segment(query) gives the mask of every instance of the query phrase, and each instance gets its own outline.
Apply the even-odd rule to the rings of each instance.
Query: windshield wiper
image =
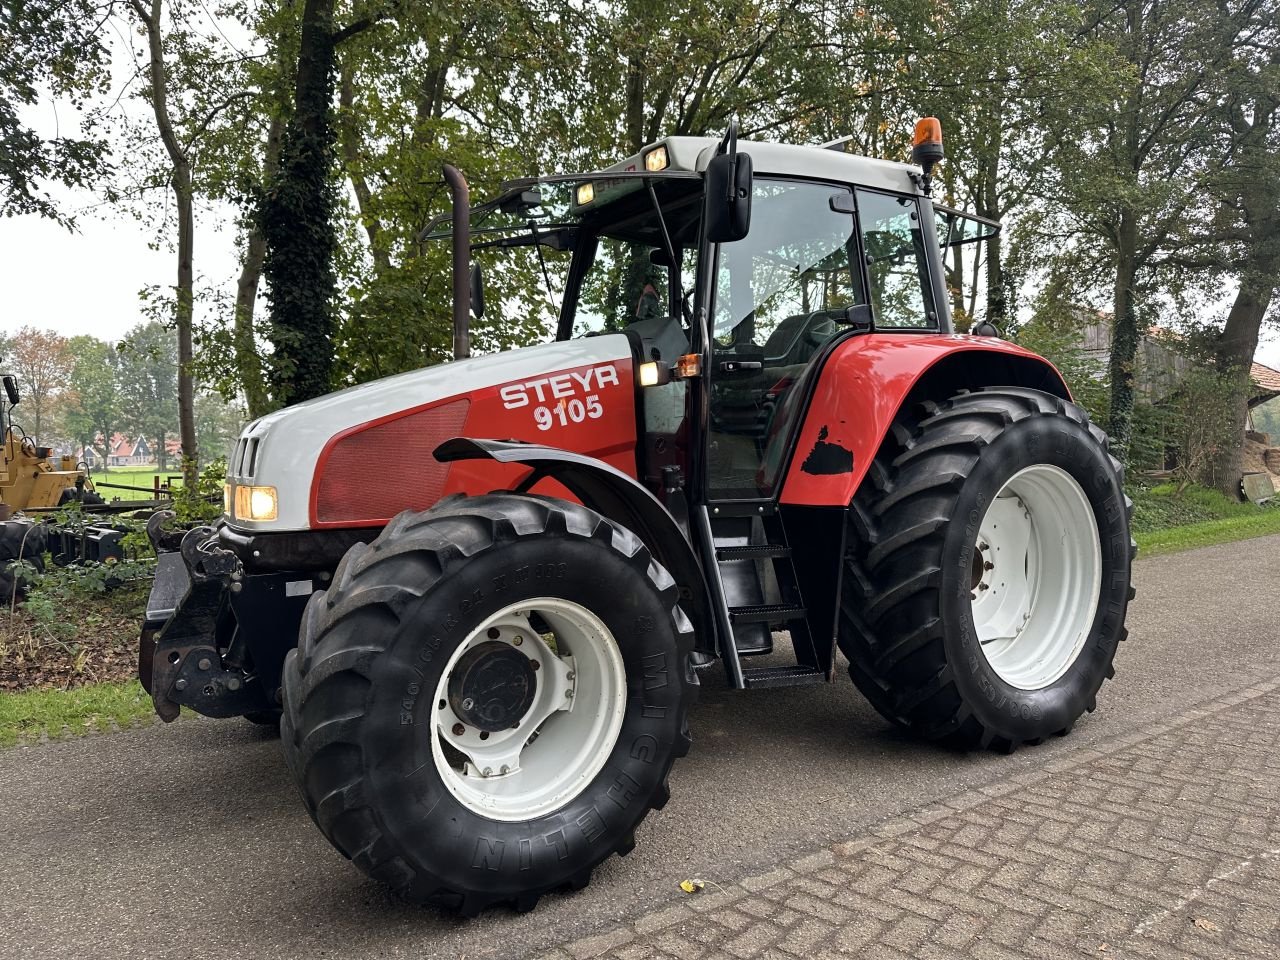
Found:
[[[545,246],[558,251],[573,250],[577,231],[577,227],[561,227],[548,230],[539,230],[529,233],[522,233],[479,242],[471,244],[473,250],[489,248],[511,248],[533,246]]]

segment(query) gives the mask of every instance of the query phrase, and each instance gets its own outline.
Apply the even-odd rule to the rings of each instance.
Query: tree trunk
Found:
[[[333,84],[334,37],[333,30],[334,0],[306,0],[302,16],[294,111],[282,139],[280,165],[259,213],[267,246],[263,268],[270,289],[272,356],[271,376],[276,402],[287,405],[325,394],[331,390],[333,305],[337,287],[333,261],[337,241],[332,221],[336,197],[330,177],[334,139],[330,113]]]
[[[104,424],[100,427],[104,440],[104,444],[102,454],[101,471],[104,475],[109,472],[110,439],[111,433],[108,425]]]
[[[1002,235],[998,233],[986,242],[986,320],[994,324],[1002,330],[1006,330],[1009,315],[1002,257]],[[1000,153],[1002,146],[1003,121],[998,115],[989,119],[993,135],[982,159],[982,186],[978,196],[977,213],[990,219],[999,220],[1001,215],[998,186]]]
[[[1137,232],[1136,215],[1131,209],[1123,209],[1120,220],[1113,305],[1113,325],[1109,369],[1111,384],[1111,402],[1109,430],[1114,455],[1127,464],[1132,434],[1132,419],[1135,400],[1135,368],[1139,338],[1134,287],[1137,270]]]
[[[183,483],[188,490],[195,489],[199,466],[194,416],[193,349],[192,323],[193,319],[193,248],[194,216],[190,167],[184,160],[181,164],[175,164],[174,188],[179,224],[177,305],[176,313],[178,346],[177,388]]]
[[[344,166],[356,197],[358,211],[369,242],[370,255],[374,262],[376,276],[384,276],[391,271],[390,255],[379,238],[383,226],[372,210],[373,195],[360,164],[359,131],[351,110],[354,104],[354,80],[350,67],[346,67],[341,71],[340,82],[339,103],[341,110],[339,125],[339,140]]]
[[[1236,499],[1240,498],[1244,433],[1248,415],[1249,373],[1257,346],[1260,328],[1275,293],[1275,284],[1250,282],[1241,284],[1224,328],[1215,345],[1215,361],[1223,376],[1232,379],[1234,388],[1222,416],[1227,420],[1220,435],[1234,441],[1220,447],[1217,455],[1208,463],[1206,474],[1198,478],[1204,485],[1214,487],[1227,496]],[[1271,269],[1280,269],[1280,263],[1275,263]]]
[[[248,226],[245,255],[237,285],[233,333],[234,358],[240,384],[246,399],[249,419],[261,417],[271,410],[271,399],[263,377],[262,364],[254,331],[254,313],[266,248],[266,241],[258,222],[254,219]],[[281,133],[284,121],[278,116],[274,116],[269,125],[263,171],[263,181],[269,182],[278,167]]]
[[[198,454],[194,422],[194,390],[192,377],[193,249],[194,217],[190,159],[178,141],[168,111],[168,93],[161,34],[162,0],[152,0],[149,13],[140,0],[130,0],[148,35],[150,95],[158,132],[169,156],[178,217],[179,231],[175,319],[178,337],[178,406],[184,482],[193,488],[198,471]],[[162,445],[159,454],[163,465],[165,453]]]

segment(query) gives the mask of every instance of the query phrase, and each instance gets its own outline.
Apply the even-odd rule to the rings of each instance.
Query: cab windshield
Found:
[[[702,180],[696,174],[667,172],[659,175],[615,173],[511,181],[496,199],[473,208],[470,223],[473,261],[481,265],[486,284],[510,288],[515,277],[523,277],[527,292],[547,302],[547,324],[561,340],[623,330],[632,323],[660,317],[687,319],[691,306],[701,208]],[[432,223],[426,240],[448,237],[446,218]]]

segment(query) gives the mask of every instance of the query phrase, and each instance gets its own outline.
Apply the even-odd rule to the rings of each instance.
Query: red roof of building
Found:
[[[1280,371],[1254,361],[1251,368],[1251,380],[1264,391],[1280,394]]]

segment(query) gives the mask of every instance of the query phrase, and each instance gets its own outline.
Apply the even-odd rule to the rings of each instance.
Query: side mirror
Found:
[[[5,392],[7,395],[10,405],[17,405],[20,401],[20,396],[15,375],[4,375],[2,379]]]
[[[705,176],[706,194],[705,214],[708,242],[723,243],[738,241],[746,237],[749,231],[751,211],[752,162],[748,154],[730,152],[719,154],[710,160]]]
[[[873,312],[870,304],[856,304],[847,308],[841,321],[857,330],[866,331],[871,331],[874,326]]]
[[[482,271],[479,263],[473,262],[470,269],[470,306],[473,314],[477,319],[482,318],[485,310],[485,301]]]

